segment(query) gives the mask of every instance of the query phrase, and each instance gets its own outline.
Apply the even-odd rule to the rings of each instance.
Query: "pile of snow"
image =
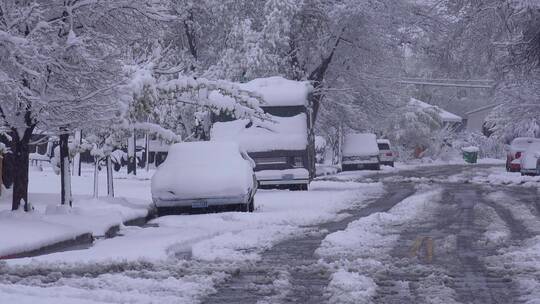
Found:
[[[218,122],[213,125],[210,136],[212,141],[231,141],[236,142],[244,149],[248,152],[260,152],[278,150],[305,150],[308,144],[308,139],[307,118],[306,114],[301,114],[291,117],[283,117],[271,116],[272,121],[268,121],[254,124],[247,120],[238,120],[227,122]]]
[[[478,147],[474,146],[469,146],[461,148],[463,150],[461,151],[472,153],[476,153],[474,152],[478,153],[480,149]]]
[[[367,156],[378,155],[379,151],[375,134],[367,133],[358,133],[354,134],[349,134],[345,136],[343,147],[343,156]]]
[[[377,284],[370,278],[357,273],[340,270],[331,275],[331,280],[325,292],[329,295],[329,303],[344,304],[350,303],[351,304],[367,304],[372,303],[372,299],[376,294]]]
[[[269,77],[267,78],[263,78],[255,79],[246,83],[237,84],[240,89],[243,90],[254,93],[262,97],[265,103],[260,105],[262,107],[269,106],[273,107],[280,106],[306,106],[308,103],[309,94],[312,92],[313,88],[309,82],[305,81],[295,81],[286,79],[282,77]],[[229,96],[225,96],[216,91],[210,93],[209,98],[212,101],[228,104],[234,101]]]
[[[154,197],[179,199],[236,197],[246,195],[253,183],[253,172],[250,164],[241,157],[239,145],[232,142],[186,142],[171,146],[166,160],[157,170],[152,179],[152,193]]]

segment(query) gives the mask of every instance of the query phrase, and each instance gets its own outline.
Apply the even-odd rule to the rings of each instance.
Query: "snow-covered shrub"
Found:
[[[458,149],[469,146],[477,146],[479,149],[479,158],[505,158],[505,143],[498,138],[494,137],[487,137],[479,133],[463,132],[454,142],[454,147]]]
[[[436,149],[439,149],[444,140],[443,133],[437,133],[443,130],[443,123],[436,108],[422,108],[408,104],[395,111],[395,114],[388,120],[389,126],[385,132],[385,137],[391,140],[398,151],[401,159],[419,158],[434,153]]]

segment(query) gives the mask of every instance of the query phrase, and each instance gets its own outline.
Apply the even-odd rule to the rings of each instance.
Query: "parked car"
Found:
[[[255,164],[244,151],[240,150],[238,144],[230,142],[190,142],[172,145],[169,150],[167,158],[158,168],[152,179],[151,188],[153,201],[160,215],[175,213],[189,209],[206,210],[211,207],[224,208],[247,212],[254,212],[254,198],[257,188],[257,181],[253,170]]]
[[[380,166],[379,149],[377,144],[376,135],[369,133],[355,133],[346,135],[344,139],[342,155],[342,167],[343,171],[365,169],[380,170]]]
[[[528,146],[534,142],[539,142],[540,139],[531,138],[527,137],[519,137],[514,139],[511,143],[508,148],[506,164],[506,170],[510,172],[520,172],[521,168],[521,163],[520,159],[523,153],[528,147]]]
[[[380,163],[383,165],[394,167],[394,163],[397,155],[396,154],[392,149],[390,141],[386,139],[377,139],[377,143],[379,151],[379,155]]]
[[[535,141],[529,145],[520,158],[520,165],[521,175],[534,175],[532,176],[540,175],[540,141]]]

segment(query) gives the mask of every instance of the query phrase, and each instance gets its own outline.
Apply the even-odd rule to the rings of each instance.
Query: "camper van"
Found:
[[[263,97],[264,101],[261,107],[271,120],[255,123],[245,119],[235,119],[222,116],[214,118],[214,122],[210,134],[210,141],[236,141],[256,163],[255,171],[260,188],[284,188],[296,190],[307,190],[309,183],[315,176],[315,149],[313,127],[314,117],[310,102],[312,87],[308,82],[293,81],[278,77],[256,79],[246,83],[238,84],[241,89],[256,93]],[[216,92],[210,93],[210,98],[215,100],[228,98]]]

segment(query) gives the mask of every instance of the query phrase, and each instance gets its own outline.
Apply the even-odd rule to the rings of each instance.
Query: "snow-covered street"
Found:
[[[313,183],[310,191],[262,190],[256,196],[257,208],[254,214],[234,212],[160,217],[141,227],[122,227],[117,237],[96,241],[92,246],[31,258],[7,260],[0,264],[0,303],[7,303],[360,303],[535,303],[540,285],[539,212],[537,187],[476,183],[475,178],[498,173],[500,165],[446,165],[421,167],[414,170],[387,170],[379,174],[349,173],[326,177]],[[142,179],[134,182],[140,188],[150,181]]]

